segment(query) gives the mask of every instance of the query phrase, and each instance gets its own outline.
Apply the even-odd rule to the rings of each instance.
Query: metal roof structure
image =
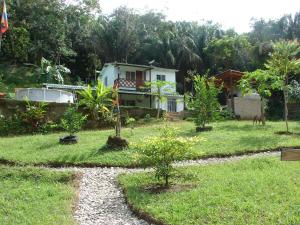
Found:
[[[112,62],[110,63],[105,63],[104,67],[106,65],[122,66],[133,67],[137,67],[152,70],[150,69],[155,69],[155,68],[159,69],[170,70],[177,72],[179,71],[177,69],[165,68],[148,65],[144,65],[134,64],[124,63]]]
[[[43,87],[47,88],[48,89],[53,89],[70,90],[76,91],[79,90],[83,90],[87,89],[88,86],[83,86],[69,85],[57,84],[43,83]],[[95,90],[95,87],[92,87],[93,90]]]

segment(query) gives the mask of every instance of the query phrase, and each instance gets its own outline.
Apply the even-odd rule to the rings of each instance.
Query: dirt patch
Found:
[[[274,132],[274,134],[279,135],[300,135],[300,133],[296,133],[284,131],[277,131],[279,132]]]
[[[75,212],[75,211],[79,201],[80,187],[80,183],[82,179],[83,175],[83,173],[81,172],[76,172],[72,177],[73,186],[75,189],[75,195],[72,206],[72,213],[74,216]]]
[[[153,194],[166,193],[174,193],[183,191],[187,191],[192,189],[196,187],[196,185],[194,184],[172,184],[166,187],[161,185],[157,184],[156,185],[146,186],[148,187],[143,187],[141,190],[144,192],[148,192]]]

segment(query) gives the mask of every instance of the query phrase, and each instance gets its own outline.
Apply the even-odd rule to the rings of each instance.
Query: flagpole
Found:
[[[2,46],[2,33],[0,31],[0,52],[1,54]]]

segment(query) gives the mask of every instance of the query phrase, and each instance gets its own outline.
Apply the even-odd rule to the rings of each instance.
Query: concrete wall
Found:
[[[107,76],[107,85],[108,87],[112,87],[114,84],[114,82],[117,78],[117,70],[114,65],[108,64],[107,65],[107,66],[103,68],[102,72],[101,73],[101,80],[104,84],[105,83],[105,79]]]
[[[261,103],[260,99],[254,98],[236,97],[234,99],[235,114],[236,116],[240,116],[241,119],[252,119],[256,116],[261,116]],[[228,104],[228,106],[231,106],[230,101],[229,99]]]

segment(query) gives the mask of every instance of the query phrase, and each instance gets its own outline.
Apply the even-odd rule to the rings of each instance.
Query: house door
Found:
[[[176,99],[168,99],[168,112],[177,112],[177,104]]]
[[[139,89],[144,86],[143,76],[143,72],[141,71],[136,71],[136,88]]]

